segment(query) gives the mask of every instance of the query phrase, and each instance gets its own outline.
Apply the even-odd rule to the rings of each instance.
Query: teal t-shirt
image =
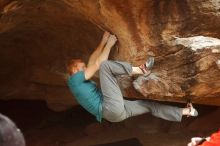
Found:
[[[80,71],[75,74],[69,77],[68,81],[68,85],[70,89],[72,94],[73,94],[80,105],[89,112],[94,115],[99,122],[101,122],[102,116],[102,101],[103,97],[100,89],[98,89],[95,82],[88,80],[85,79],[85,76],[84,71]]]

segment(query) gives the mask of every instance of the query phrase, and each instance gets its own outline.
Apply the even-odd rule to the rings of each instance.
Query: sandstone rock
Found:
[[[141,87],[136,91],[133,86],[133,81],[137,78],[129,77],[123,77],[119,79],[124,96],[142,99],[151,99],[163,101],[168,101],[185,102],[189,99],[196,103],[216,105],[220,105],[220,62],[219,48],[220,30],[220,4],[218,0],[183,0],[179,1],[171,0],[167,1],[159,0],[143,0],[135,1],[131,0],[125,1],[119,0],[115,1],[111,0],[63,0],[57,1],[51,0],[45,1],[19,0],[0,0],[0,48],[1,86],[0,91],[1,99],[38,99],[47,101],[49,107],[55,110],[63,110],[74,105],[76,102],[71,103],[71,96],[66,85],[65,74],[65,66],[68,60],[72,58],[83,58],[86,62],[91,53],[100,41],[103,30],[107,30],[115,34],[118,38],[117,49],[112,49],[111,59],[130,61],[134,65],[138,65],[144,62],[148,56],[155,56],[155,65],[152,74],[138,86]]]
[[[220,73],[219,69],[216,64],[217,61],[218,63],[220,44],[220,40],[215,38],[206,37],[200,36],[184,38],[177,38],[174,44],[179,45],[185,46],[186,47],[176,53],[176,56],[181,56],[179,60],[184,59],[184,52],[188,51],[190,54],[186,58],[186,63],[182,60],[181,62],[177,61],[173,62],[173,67],[169,70],[162,72],[161,71],[153,73],[149,76],[145,77],[141,76],[136,79],[133,83],[135,88],[145,96],[152,96],[151,98],[155,99],[155,98],[167,100],[180,100],[184,101],[189,100],[197,101],[198,103],[202,103],[206,100],[205,102],[211,104],[215,104],[219,102],[218,94],[220,90],[217,84],[219,84],[219,77]],[[176,67],[175,65],[181,65]],[[182,67],[182,69],[179,68]],[[179,97],[180,98],[174,98]]]

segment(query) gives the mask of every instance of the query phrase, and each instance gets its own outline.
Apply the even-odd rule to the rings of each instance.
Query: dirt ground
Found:
[[[85,110],[78,106],[67,111],[58,113],[49,110],[44,102],[38,101],[0,101],[0,112],[12,119],[23,132],[28,146],[87,146],[112,142],[118,141],[130,138],[137,138],[143,146],[186,146],[192,136],[208,136],[213,132],[217,131],[220,126],[220,120],[219,116],[220,111],[218,107],[196,105],[200,114],[198,118],[184,118],[181,123],[171,122],[156,118],[148,114],[143,115],[131,118],[119,123],[111,123],[104,121],[100,124],[96,122],[94,117],[87,113]]]

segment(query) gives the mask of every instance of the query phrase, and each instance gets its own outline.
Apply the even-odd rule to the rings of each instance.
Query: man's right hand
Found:
[[[102,42],[105,44],[108,40],[110,36],[110,33],[107,31],[105,31],[102,38]]]

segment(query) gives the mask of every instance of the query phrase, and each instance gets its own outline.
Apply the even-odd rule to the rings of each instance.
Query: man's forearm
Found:
[[[102,52],[98,58],[97,57],[96,63],[98,64],[98,68],[102,62],[106,60],[108,60],[109,55],[112,47],[113,47],[117,40],[117,39],[115,35],[111,35],[108,40]]]
[[[99,50],[100,48],[101,50],[102,51],[107,41],[103,39],[102,39],[98,46]]]
[[[97,48],[95,50],[91,55],[89,59],[87,67],[88,66],[89,66],[93,65],[96,61],[96,60],[100,55],[102,52],[105,45],[107,41],[106,37],[108,36],[103,36],[103,37]]]
[[[98,58],[97,58],[96,62],[99,67],[100,65],[103,61],[108,60],[109,55],[112,47],[112,45],[108,45],[108,43],[104,48],[102,52]]]
[[[109,33],[108,32],[104,32],[107,34],[103,34],[107,36],[103,36],[103,37],[96,50],[99,50],[100,52],[100,54],[106,44],[108,40],[108,37]]]

